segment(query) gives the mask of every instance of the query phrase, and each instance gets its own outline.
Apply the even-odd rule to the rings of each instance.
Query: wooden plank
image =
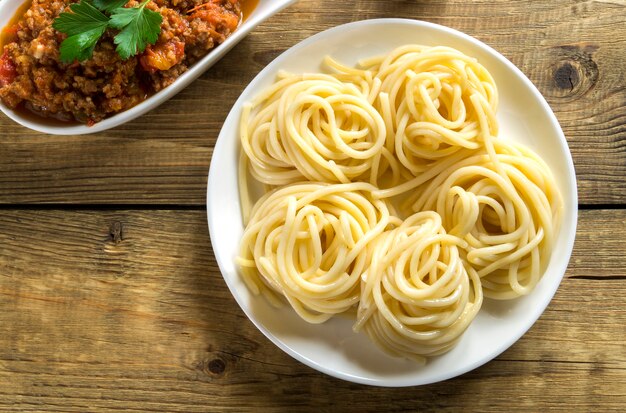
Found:
[[[439,411],[536,411],[547,408],[557,411],[622,411],[626,403],[626,269],[626,210],[581,211],[577,243],[567,275],[544,315],[521,340],[491,363],[458,378],[432,385],[408,389],[370,388],[330,378],[293,360],[262,336],[239,309],[222,279],[211,250],[204,211],[1,210],[0,223],[0,410],[141,412],[146,411],[198,412],[205,411],[301,411],[332,412],[345,405],[356,411],[434,410]]]
[[[30,132],[0,114],[0,203],[92,203],[130,204],[135,203],[200,205],[204,203],[207,171],[214,143],[229,109],[248,82],[274,57],[299,41],[324,29],[354,20],[387,17],[405,17],[435,22],[461,30],[491,45],[517,65],[538,87],[553,108],[566,134],[578,172],[580,201],[589,204],[621,204],[626,198],[626,91],[623,64],[626,59],[626,4],[622,1],[510,1],[470,2],[459,0],[434,0],[426,2],[362,0],[347,2],[300,1],[259,27],[212,69],[179,95],[153,112],[114,130],[91,136],[52,137]]]

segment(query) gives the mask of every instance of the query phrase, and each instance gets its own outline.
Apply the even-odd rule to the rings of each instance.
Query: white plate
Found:
[[[120,125],[138,117],[155,108],[175,95],[196,79],[218,61],[253,29],[267,19],[297,0],[259,0],[257,6],[236,31],[220,45],[209,53],[169,86],[130,109],[107,118],[91,126],[79,124],[73,124],[68,126],[51,124],[44,119],[40,121],[35,117],[31,116],[25,117],[18,111],[12,110],[0,101],[0,110],[16,122],[31,129],[41,132],[58,135],[76,135],[100,132]],[[6,26],[24,1],[5,0],[0,2],[0,31]]]
[[[400,19],[381,19],[356,22],[336,27],[309,38],[285,52],[264,69],[249,85],[235,104],[224,124],[213,153],[208,183],[207,200],[208,221],[213,249],[223,276],[234,297],[251,321],[276,345],[298,360],[324,373],[354,382],[384,386],[422,385],[447,379],[467,372],[491,360],[518,340],[540,316],[552,298],[565,272],[573,246],[577,219],[577,199],[575,173],[567,143],[556,119],[545,100],[519,69],[494,50],[477,40],[455,30],[425,22]],[[274,309],[261,297],[251,295],[239,275],[235,262],[243,229],[238,192],[237,169],[238,149],[238,126],[242,105],[273,82],[278,71],[282,69],[297,73],[308,71],[319,72],[323,57],[328,54],[344,63],[355,64],[359,59],[387,52],[398,46],[411,43],[450,46],[478,59],[492,74],[499,89],[500,103],[497,115],[501,128],[500,136],[525,144],[540,154],[552,169],[565,204],[563,219],[555,244],[556,248],[543,278],[530,295],[510,302],[486,301],[479,314],[453,350],[420,366],[410,361],[389,357],[377,349],[365,335],[352,333],[352,320],[337,317],[322,325],[311,325],[301,320],[291,308]]]

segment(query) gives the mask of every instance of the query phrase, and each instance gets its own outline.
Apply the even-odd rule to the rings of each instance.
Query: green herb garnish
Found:
[[[144,51],[148,44],[154,44],[158,38],[162,17],[160,13],[150,10],[145,7],[150,0],[143,1],[139,6],[132,8],[123,8],[127,0],[83,0],[70,6],[71,12],[62,12],[53,23],[53,28],[69,36],[60,45],[60,57],[62,62],[70,63],[76,60],[82,61],[91,58],[96,44],[107,28],[118,29],[119,33],[114,37],[114,41],[117,46],[116,50],[122,59],[126,59]]]
[[[148,44],[154,44],[158,38],[162,16],[158,13],[144,8],[148,1],[146,0],[136,8],[117,8],[112,13],[109,25],[114,28],[121,30],[119,34],[115,36],[114,41],[117,46],[116,50],[123,59],[127,59],[131,56],[144,51]]]
[[[72,13],[66,12],[62,13],[53,23],[53,28],[68,35],[68,36],[62,43],[60,47],[60,57],[63,62],[68,63],[76,59],[81,60],[85,60],[91,57],[96,44],[107,28],[110,19],[102,13],[88,1],[81,1],[81,3],[73,4],[69,7]]]
[[[129,0],[93,0],[94,6],[101,10],[105,12],[111,13],[115,9],[124,7]]]

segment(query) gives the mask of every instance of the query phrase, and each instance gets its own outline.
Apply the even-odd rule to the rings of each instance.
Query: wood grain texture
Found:
[[[333,379],[298,363],[273,345],[248,321],[231,296],[221,276],[211,250],[204,211],[172,211],[6,210],[0,212],[0,411],[206,412],[383,411],[553,411],[624,411],[626,401],[626,245],[622,241],[626,226],[626,210],[581,211],[578,236],[571,264],[557,294],[542,317],[521,340],[495,360],[468,374],[442,383],[408,389],[370,388]]]
[[[626,76],[623,69],[626,58],[626,4],[623,0],[585,1],[562,0],[545,2],[537,1],[393,0],[386,1],[372,0],[338,1],[308,0],[299,2],[260,26],[213,68],[176,97],[149,114],[114,130],[90,136],[74,137],[52,137],[32,132],[0,115],[0,203],[82,203],[203,205],[205,197],[206,179],[213,146],[228,111],[245,86],[273,58],[296,43],[324,29],[355,20],[386,17],[414,18],[443,24],[465,32],[491,45],[518,66],[537,86],[555,111],[570,145],[578,175],[580,201],[584,204],[623,204],[626,197]]]
[[[495,48],[520,68],[544,94],[563,127],[577,168],[580,203],[626,208],[626,0],[569,1],[359,0],[347,1],[302,0],[259,27],[195,83],[158,109],[114,130],[88,136],[49,136],[31,132],[0,115],[0,272],[0,411],[67,412],[293,412],[378,411],[497,412],[505,411],[626,412],[626,242],[626,209],[581,210],[574,252],[566,276],[546,312],[522,339],[493,361],[461,377],[433,385],[403,389],[370,388],[330,378],[295,361],[272,344],[247,319],[224,284],[211,249],[204,209],[207,173],[216,137],[232,104],[257,73],[284,50],[320,31],[349,21],[386,17],[414,18],[438,23],[466,32]],[[129,205],[118,210],[101,204]],[[36,203],[57,204],[43,208]]]

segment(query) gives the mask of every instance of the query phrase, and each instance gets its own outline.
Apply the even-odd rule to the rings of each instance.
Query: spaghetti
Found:
[[[386,353],[419,361],[451,350],[476,316],[485,297],[506,300],[530,293],[540,280],[549,260],[563,205],[549,167],[531,150],[498,137],[497,109],[499,97],[494,79],[477,60],[451,48],[407,45],[381,56],[361,61],[359,68],[348,67],[328,57],[324,62],[332,74],[280,75],[277,82],[244,107],[240,128],[241,143],[240,186],[245,228],[239,260],[245,282],[254,293],[263,292],[276,304],[282,296],[306,322],[319,323],[348,310],[357,308],[354,331],[363,331]],[[266,192],[249,211],[248,174],[266,186]]]
[[[244,105],[240,128],[242,148],[250,162],[250,171],[253,177],[259,181],[271,185],[283,185],[303,180],[326,182],[348,183],[354,180],[370,180],[369,172],[374,164],[379,165],[387,130],[381,116],[355,85],[343,82],[329,75],[318,74],[292,75],[283,73],[280,80],[252,102]]]
[[[434,179],[414,191],[412,209],[416,211],[429,210],[437,211],[442,217],[447,231],[467,241],[466,260],[481,276],[485,296],[497,299],[509,299],[528,294],[538,283],[550,257],[561,210],[561,201],[549,169],[545,163],[527,148],[500,140],[493,140],[493,154],[486,150],[471,152],[470,156],[441,170]]]
[[[478,312],[482,303],[482,293],[480,279],[474,270],[470,269],[468,274],[458,248],[466,243],[460,238],[447,234],[442,225],[441,217],[435,212],[428,211],[415,214],[408,218],[398,227],[379,236],[369,244],[368,251],[370,266],[364,274],[355,331],[364,330],[373,341],[391,355],[407,357],[423,363],[426,357],[443,353],[450,349],[457,341]]]
[[[250,289],[256,293],[263,291],[271,297],[277,294],[284,297],[301,317],[310,323],[321,323],[338,313],[344,312],[358,303],[360,278],[367,265],[366,257],[361,253],[372,239],[384,231],[389,223],[398,219],[390,216],[389,209],[385,201],[372,199],[371,194],[374,187],[366,183],[336,184],[302,183],[283,187],[265,195],[254,207],[242,240],[239,261],[245,281]]]

